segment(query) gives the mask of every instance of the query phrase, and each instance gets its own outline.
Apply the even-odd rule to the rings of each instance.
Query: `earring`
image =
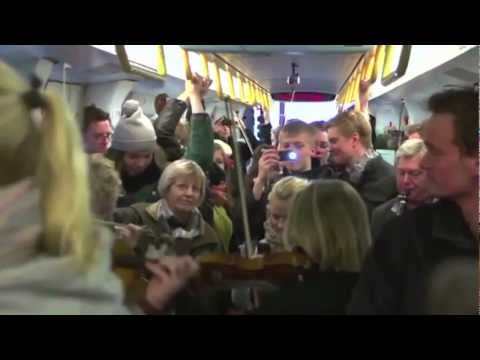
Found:
[[[42,125],[43,119],[42,109],[40,108],[35,108],[30,111],[30,116],[33,124],[36,129],[40,129]]]

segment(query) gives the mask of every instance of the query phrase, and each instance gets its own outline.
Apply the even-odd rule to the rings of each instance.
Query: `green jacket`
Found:
[[[208,114],[204,113],[199,114],[192,114],[191,121],[190,141],[185,154],[185,158],[195,161],[201,166],[204,171],[207,171],[210,167],[213,161],[214,145],[214,136],[210,118]]]

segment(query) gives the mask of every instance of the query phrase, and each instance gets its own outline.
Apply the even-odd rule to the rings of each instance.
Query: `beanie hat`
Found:
[[[227,112],[225,106],[226,105],[222,102],[215,102],[217,103],[213,103],[206,106],[206,111],[210,116],[213,125],[219,120],[223,118],[228,118]]]
[[[231,146],[223,141],[219,139],[215,139],[214,142],[214,144],[216,144],[221,147],[226,156],[232,156],[233,152]]]
[[[151,120],[143,114],[143,112],[138,101],[134,100],[127,100],[122,107],[122,115],[112,135],[112,143],[111,148],[120,151],[126,152],[147,151],[151,151],[155,149],[156,141],[156,134]]]

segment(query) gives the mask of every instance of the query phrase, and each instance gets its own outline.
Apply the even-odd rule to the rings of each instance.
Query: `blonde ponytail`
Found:
[[[70,255],[74,257],[80,266],[86,266],[93,258],[97,243],[93,230],[93,219],[91,213],[87,169],[87,160],[83,150],[79,131],[62,98],[54,94],[40,94],[33,89],[8,66],[0,61],[0,187],[28,177],[32,178],[40,190],[40,204],[42,215],[43,235],[39,243],[41,251],[56,256]],[[28,95],[33,95],[40,100],[42,117],[39,122],[32,118],[32,110],[37,106],[28,101]]]
[[[83,264],[91,261],[96,242],[94,238],[92,217],[90,207],[90,199],[87,168],[87,158],[81,147],[81,142],[78,130],[74,121],[70,114],[66,109],[61,98],[54,94],[46,94],[45,98],[47,103],[42,124],[40,145],[37,169],[37,177],[41,192],[41,202],[44,225],[44,248],[49,253],[57,255],[71,254]]]

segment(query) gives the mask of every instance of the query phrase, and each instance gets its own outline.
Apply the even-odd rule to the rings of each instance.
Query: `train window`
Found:
[[[180,79],[185,80],[185,73],[184,64],[178,59],[182,59],[181,47],[177,45],[165,45],[163,46],[165,57],[167,74],[173,77],[179,78]]]
[[[193,75],[194,74],[197,73],[202,75],[203,76],[207,75],[203,73],[204,71],[202,67],[200,56],[198,53],[193,52],[189,51],[188,53],[191,71]]]
[[[243,98],[243,97],[241,89],[240,80],[237,76],[233,76],[234,87],[235,97],[241,101],[245,100]]]
[[[151,77],[160,78],[164,77],[166,74],[166,70],[165,59],[162,46],[158,45],[116,45],[116,49],[117,55],[124,71],[143,75]]]
[[[216,76],[216,71],[217,71],[215,63],[208,61],[208,69],[210,77],[211,81],[212,79],[212,84],[210,88],[210,89],[215,90],[216,90],[218,95],[219,91],[221,92],[221,87],[218,83],[217,85],[218,80]]]
[[[224,69],[220,68],[219,70],[220,74],[220,80],[222,91],[224,95],[232,96],[232,94],[230,94],[230,89],[228,81],[228,75],[226,71]]]
[[[95,48],[99,49],[108,53],[115,55],[117,55],[115,47],[115,45],[90,45],[93,46]]]
[[[386,86],[392,83],[404,75],[407,69],[408,64],[410,56],[411,49],[411,45],[387,45],[385,52],[385,60],[383,65],[382,80],[382,85]]]

